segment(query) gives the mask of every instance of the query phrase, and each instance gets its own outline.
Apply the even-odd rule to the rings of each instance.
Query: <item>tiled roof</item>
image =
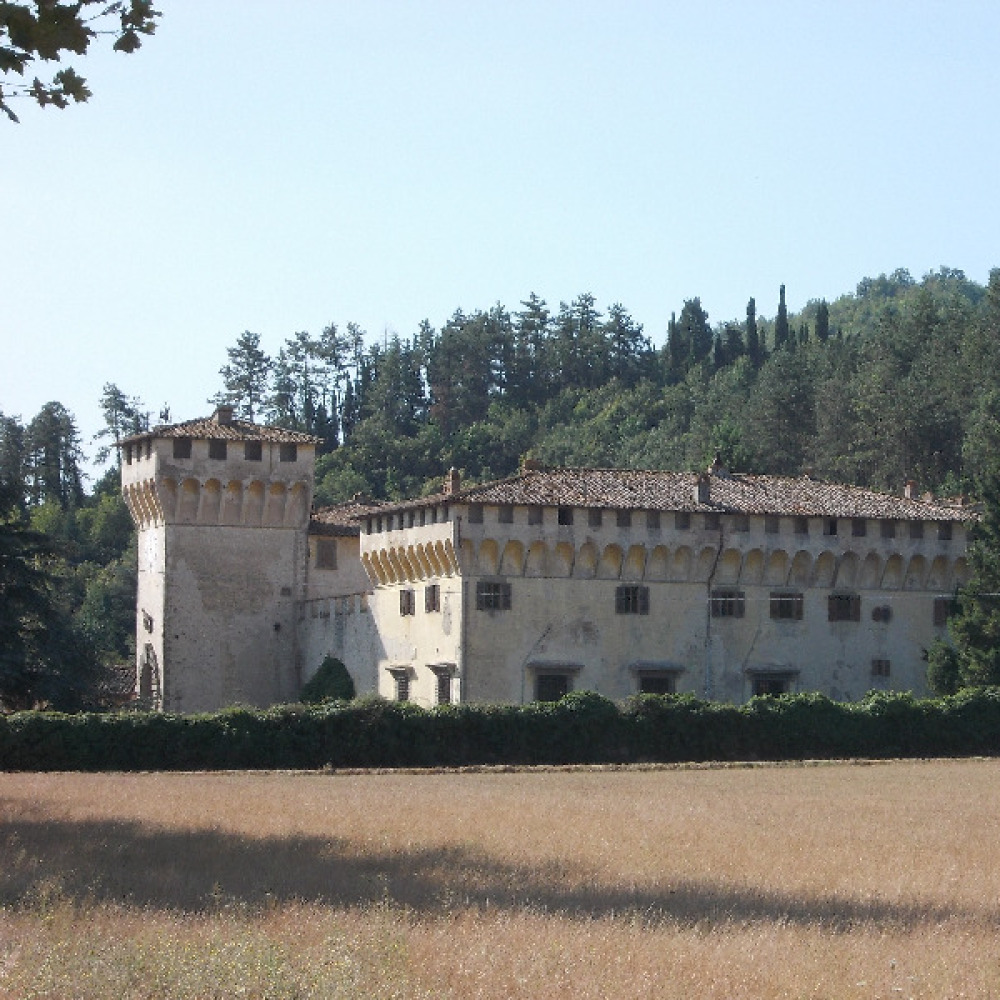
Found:
[[[380,502],[357,498],[351,501],[318,509],[311,514],[309,531],[313,534],[341,536],[359,533],[358,518],[375,511],[381,510],[383,506]]]
[[[256,440],[278,443],[318,444],[321,439],[302,432],[258,424],[233,417],[230,422],[221,422],[213,416],[169,425],[159,425],[148,431],[121,440],[118,444],[128,444],[155,438],[188,438],[204,440],[249,441]]]
[[[707,512],[911,520],[972,520],[976,516],[971,508],[943,501],[911,499],[806,477],[782,477],[733,473],[705,473],[576,468],[536,468],[505,479],[477,485],[451,493],[440,493],[406,503],[386,504],[380,509],[384,512],[443,503],[593,507],[616,509]],[[707,476],[708,502],[699,502],[696,491],[699,475]]]

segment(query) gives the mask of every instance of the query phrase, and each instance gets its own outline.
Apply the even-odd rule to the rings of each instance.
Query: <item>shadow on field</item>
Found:
[[[632,888],[603,887],[588,871],[567,861],[539,866],[511,864],[465,847],[383,853],[360,851],[348,842],[311,837],[254,839],[214,830],[184,831],[153,829],[127,822],[71,822],[33,817],[0,821],[0,905],[38,909],[56,902],[113,902],[192,912],[209,912],[228,907],[258,908],[293,900],[342,907],[360,907],[378,903],[407,907],[419,914],[441,914],[467,907],[512,911],[537,910],[577,918],[617,917],[655,924],[664,921],[691,926],[730,922],[772,922],[845,931],[864,923],[904,929],[952,919],[983,920],[984,913],[878,900],[858,902],[830,896],[805,897],[695,880]]]

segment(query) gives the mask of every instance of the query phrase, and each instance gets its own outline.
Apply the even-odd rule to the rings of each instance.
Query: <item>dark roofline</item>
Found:
[[[122,446],[153,439],[190,438],[197,440],[259,441],[319,446],[323,439],[306,433],[240,419],[232,417],[232,407],[219,407],[212,416],[194,419],[174,424],[160,424],[149,430],[118,440],[115,444]]]

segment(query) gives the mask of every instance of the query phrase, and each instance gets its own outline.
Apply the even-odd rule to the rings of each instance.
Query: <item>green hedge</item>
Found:
[[[814,694],[754,699],[742,706],[701,701],[691,696],[638,696],[618,705],[592,692],[574,693],[553,704],[443,706],[429,710],[375,698],[253,710],[239,707],[213,714],[180,716],[154,713],[84,714],[18,713],[0,717],[0,770],[318,769],[323,768],[712,761],[1000,755],[1000,689],[990,688],[927,701],[896,693],[872,693],[858,703],[842,703]]]

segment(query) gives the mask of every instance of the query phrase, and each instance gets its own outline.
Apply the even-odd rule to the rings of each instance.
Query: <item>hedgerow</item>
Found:
[[[449,705],[428,709],[378,698],[280,706],[263,710],[235,707],[218,713],[190,715],[129,712],[110,714],[20,712],[0,717],[0,770],[143,770],[290,769],[679,762],[1000,755],[1000,688],[985,688],[936,699],[916,699],[905,693],[873,692],[857,703],[836,702],[818,694],[755,698],[741,706],[699,700],[692,696],[636,696],[619,705],[593,692],[576,692],[556,702],[509,705]]]

